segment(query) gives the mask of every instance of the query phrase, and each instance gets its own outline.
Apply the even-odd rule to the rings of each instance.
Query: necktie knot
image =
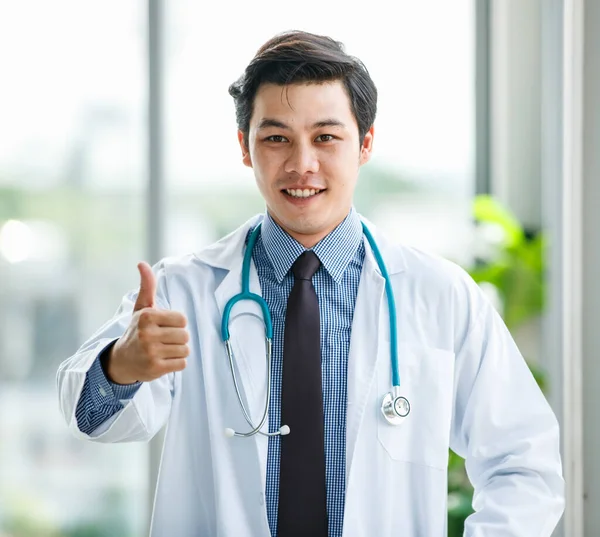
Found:
[[[311,280],[314,275],[320,267],[321,263],[318,257],[313,251],[307,250],[298,257],[292,266],[292,270],[295,278],[303,280]]]

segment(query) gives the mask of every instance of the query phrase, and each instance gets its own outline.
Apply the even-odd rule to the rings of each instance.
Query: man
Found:
[[[377,91],[365,67],[331,38],[293,31],[277,36],[262,46],[239,80],[229,88],[235,102],[243,164],[252,168],[267,210],[213,246],[179,259],[164,260],[152,268],[140,262],[141,288],[127,295],[115,317],[59,367],[58,384],[62,413],[77,436],[100,442],[147,441],[168,422],[153,517],[152,536],[387,536],[445,536],[448,447],[464,457],[475,490],[474,513],[465,524],[468,537],[549,537],[564,509],[558,424],[501,319],[465,272],[449,262],[389,242],[353,210],[353,195],[360,167],[369,160],[373,147]],[[249,291],[265,299],[268,312],[250,300],[235,303],[229,319],[231,365],[223,344],[221,320],[245,279],[243,255],[250,253]],[[401,404],[382,413],[382,397],[391,391],[394,378],[391,353],[398,351]],[[273,350],[270,378],[265,356],[263,317],[272,316]],[[267,399],[268,418],[259,435],[230,437],[232,432],[246,433],[259,425]],[[395,308],[387,307],[391,289],[396,300]]]

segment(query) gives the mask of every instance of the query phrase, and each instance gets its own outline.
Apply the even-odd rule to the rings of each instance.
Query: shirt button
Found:
[[[106,392],[104,388],[102,387],[100,387],[99,390],[99,392],[103,397],[106,396]]]

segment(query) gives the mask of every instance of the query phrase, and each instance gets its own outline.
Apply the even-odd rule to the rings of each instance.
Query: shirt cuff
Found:
[[[116,340],[103,349],[94,362],[88,372],[89,381],[92,388],[92,396],[97,407],[111,402],[131,399],[140,387],[142,383],[138,382],[131,384],[123,385],[115,383],[107,379],[106,375],[102,367],[102,358],[112,347]]]

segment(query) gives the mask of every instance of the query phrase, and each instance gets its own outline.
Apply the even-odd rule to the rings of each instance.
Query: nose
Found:
[[[317,173],[319,170],[319,161],[314,148],[306,144],[294,144],[286,161],[284,166],[285,172],[290,174],[294,173],[302,176],[309,173]]]

